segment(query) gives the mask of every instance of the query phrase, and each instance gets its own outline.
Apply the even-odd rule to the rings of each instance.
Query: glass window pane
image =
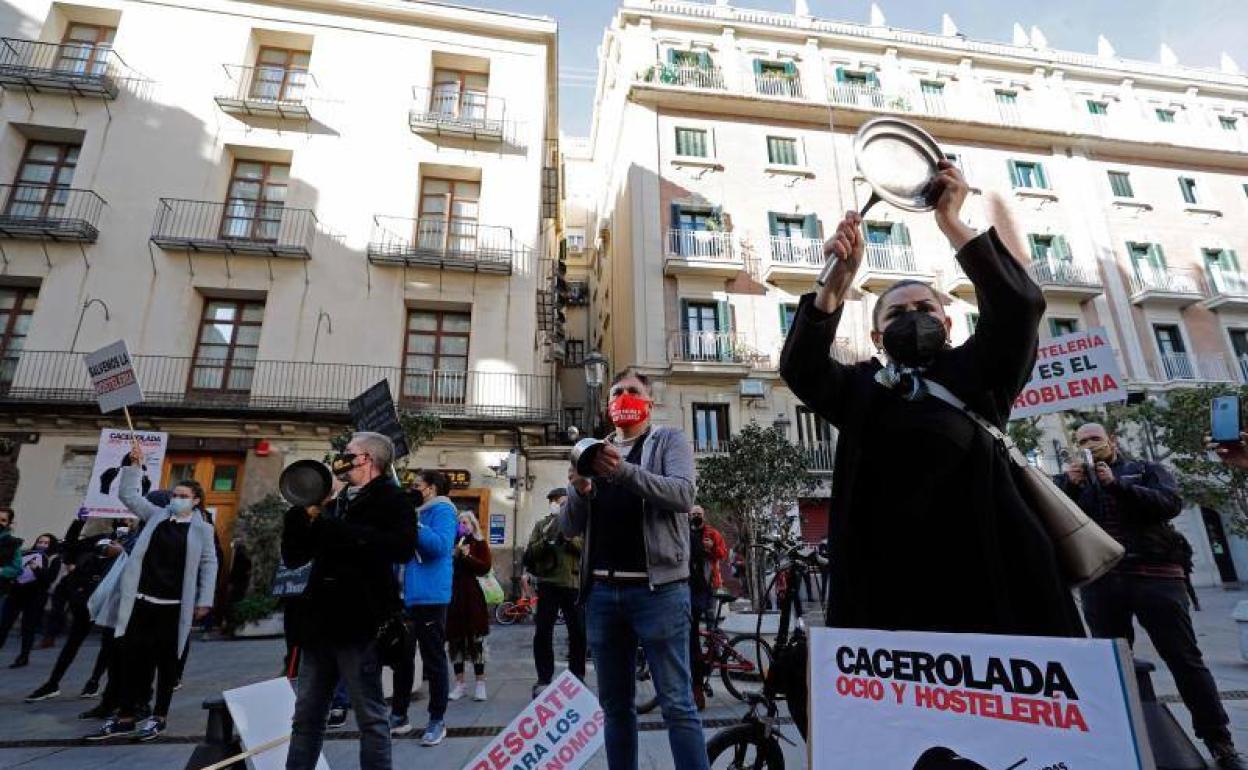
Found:
[[[192,379],[192,387],[203,389],[220,389],[223,378],[224,369],[220,368],[197,367],[193,370]]]
[[[27,164],[22,167],[19,177],[20,182],[24,183],[45,184],[52,180],[54,166],[45,164]]]
[[[408,337],[408,351],[412,354],[432,354],[436,352],[436,337],[426,334],[410,334]]]
[[[435,313],[420,311],[414,311],[409,314],[408,328],[411,330],[437,330],[437,314]]]
[[[434,84],[455,83],[459,83],[459,73],[449,70],[440,69],[435,71],[434,76]]]
[[[249,200],[256,200],[260,197],[261,185],[260,181],[242,180],[235,180],[230,187],[228,198],[232,199]]]
[[[17,291],[5,289],[0,289],[0,309],[10,309],[16,306],[17,298]]]
[[[434,357],[431,355],[409,355],[407,359],[406,369],[413,370],[428,371],[434,369]]]
[[[218,362],[225,361],[229,353],[229,349],[228,345],[214,344],[201,344],[197,356],[197,362]]]
[[[212,300],[208,304],[205,313],[205,318],[218,321],[230,321],[235,319],[237,309],[235,303],[231,302],[219,301]]]
[[[264,163],[245,161],[241,161],[236,164],[234,175],[235,179],[261,179],[264,175]]]
[[[439,371],[463,372],[467,370],[467,358],[455,357],[444,357],[440,359]]]
[[[451,332],[468,332],[470,329],[470,324],[471,318],[470,314],[454,313],[448,313],[443,315],[443,330]]]
[[[263,49],[259,52],[258,61],[263,63],[283,65],[287,63],[288,56],[287,52],[279,49]]]
[[[445,180],[425,179],[422,185],[422,195],[442,194],[449,193],[451,189],[451,183]]]
[[[488,75],[476,73],[469,73],[464,76],[464,88],[477,91],[486,91],[488,88]]]
[[[289,165],[283,164],[274,164],[269,166],[268,181],[271,183],[283,183],[288,181],[290,169]]]
[[[211,486],[212,491],[217,492],[231,492],[235,490],[237,482],[238,466],[214,466],[213,478]]]
[[[237,327],[235,335],[235,343],[238,345],[247,345],[251,346],[258,345],[261,330],[261,326],[241,325]]]
[[[29,160],[52,162],[59,160],[62,150],[62,146],[58,144],[42,143],[32,143],[29,147],[27,156]]]
[[[242,304],[242,320],[247,321],[258,322],[263,320],[264,308],[264,304],[251,302]]]
[[[466,356],[468,351],[468,337],[443,337],[441,340],[441,352],[448,355],[461,355]]]
[[[254,362],[257,360],[258,348],[251,346],[234,347],[232,361],[233,366],[254,367]]]
[[[250,390],[254,370],[234,368],[230,372],[227,389],[232,390],[246,391]]]
[[[308,68],[310,61],[310,53],[306,52],[295,52],[290,55],[289,66],[293,68],[306,69]]]

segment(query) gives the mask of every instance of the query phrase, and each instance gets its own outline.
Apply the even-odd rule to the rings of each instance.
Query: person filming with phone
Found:
[[[1138,620],[1172,673],[1181,696],[1192,717],[1195,734],[1205,742],[1220,770],[1248,770],[1232,741],[1227,713],[1221,704],[1214,680],[1203,660],[1192,623],[1185,580],[1186,542],[1170,522],[1181,512],[1182,504],[1174,477],[1159,464],[1129,458],[1120,451],[1117,438],[1098,423],[1080,425],[1074,436],[1079,453],[1054,482],[1111,536],[1123,545],[1127,554],[1111,572],[1081,590],[1084,616],[1093,637],[1134,640],[1133,620]]]

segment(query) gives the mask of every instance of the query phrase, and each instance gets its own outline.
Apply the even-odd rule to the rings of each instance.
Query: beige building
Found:
[[[409,465],[455,470],[457,502],[478,514],[499,554],[499,576],[510,577],[510,548],[545,508],[544,491],[563,476],[563,463],[540,464],[562,416],[550,325],[539,321],[539,289],[549,286],[560,235],[555,22],[546,19],[420,2],[246,2],[207,0],[169,5],[110,0],[86,4],[17,0],[1,12],[0,201],[0,503],[16,507],[20,535],[63,530],[81,504],[100,427],[123,425],[119,415],[99,415],[80,355],[119,338],[128,341],[148,401],[134,410],[137,424],[171,435],[162,484],[192,475],[206,486],[225,543],[237,509],[274,490],[278,471],[293,458],[323,456],[329,436],[347,427],[347,400],[385,378],[400,408],[438,413],[445,428]]]
[[[855,169],[851,140],[862,122],[881,115],[901,115],[929,129],[975,188],[964,214],[975,227],[987,227],[1006,209],[1015,225],[1010,243],[1045,292],[1049,307],[1042,336],[1095,326],[1108,329],[1132,390],[1154,391],[1201,382],[1248,382],[1248,281],[1236,252],[1248,253],[1248,237],[1239,225],[1248,211],[1248,80],[1225,56],[1223,72],[1181,67],[1166,50],[1162,64],[1120,59],[1105,40],[1097,56],[1049,49],[1040,30],[1017,31],[1013,44],[973,41],[959,34],[949,18],[940,34],[891,29],[877,12],[869,25],[810,18],[800,0],[794,15],[675,0],[625,0],[603,36],[589,160],[569,166],[569,197],[593,213],[587,231],[595,346],[609,358],[612,370],[633,363],[659,379],[659,419],[688,430],[699,452],[713,452],[724,438],[750,420],[786,426],[791,438],[810,447],[813,468],[829,469],[832,432],[798,403],[777,376],[778,355],[794,306],[822,266],[821,241],[846,209],[859,209],[871,191]],[[955,322],[955,342],[966,338],[977,320],[974,292],[931,219],[880,204],[869,214],[867,256],[832,353],[848,360],[870,356],[870,313],[879,290],[899,278],[920,279],[938,288]],[[1248,543],[1228,540],[1218,513],[1188,510],[1179,525],[1197,547],[1197,580],[1212,583],[1248,575]],[[802,506],[808,534],[822,536],[823,505],[811,500]],[[1053,419],[1042,462],[1053,464],[1052,439],[1065,443]]]

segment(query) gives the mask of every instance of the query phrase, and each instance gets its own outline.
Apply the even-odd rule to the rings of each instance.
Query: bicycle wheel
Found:
[[[785,764],[783,752],[775,735],[764,738],[762,724],[739,724],[717,732],[707,743],[707,750],[710,767],[714,770],[784,770]]]
[[[739,634],[730,639],[721,658],[717,663],[724,686],[732,696],[743,701],[748,693],[761,693],[767,671],[772,667],[773,651],[770,644],[761,637],[750,634]]]
[[[658,704],[657,691],[642,648],[639,646],[637,650],[637,657],[635,671],[635,694],[634,701],[637,714],[645,714],[654,710]]]
[[[497,622],[503,625],[512,625],[516,620],[515,603],[510,601],[504,601],[495,607],[495,618]]]

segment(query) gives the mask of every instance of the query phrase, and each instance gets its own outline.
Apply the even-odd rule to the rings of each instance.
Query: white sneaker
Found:
[[[478,679],[475,684],[475,690],[473,700],[479,702],[483,702],[487,700],[487,693],[486,682]]]
[[[450,692],[448,698],[451,701],[457,701],[463,698],[465,694],[465,685],[461,682],[457,682]]]

